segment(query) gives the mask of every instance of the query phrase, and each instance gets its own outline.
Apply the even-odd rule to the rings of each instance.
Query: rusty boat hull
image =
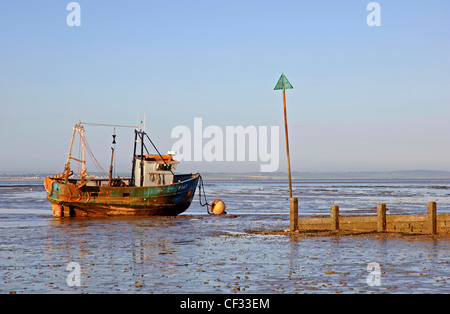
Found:
[[[44,183],[47,194],[47,198],[52,204],[53,217],[94,217],[117,216],[151,216],[156,215],[175,216],[184,212],[190,205],[194,197],[200,174],[192,174],[190,175],[177,175],[173,184],[152,186],[112,186],[110,185],[102,186],[101,179],[82,186],[77,185],[75,180],[66,182],[61,178],[49,177],[45,178]]]

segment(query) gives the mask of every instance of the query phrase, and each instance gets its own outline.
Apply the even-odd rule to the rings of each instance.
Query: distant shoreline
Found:
[[[356,179],[367,180],[373,179],[382,180],[396,180],[406,179],[415,180],[422,179],[450,179],[450,171],[418,170],[404,171],[383,171],[351,172],[293,172],[292,175],[293,180],[352,180]],[[287,180],[287,173],[280,172],[270,173],[261,173],[257,172],[251,173],[222,173],[202,172],[201,175],[206,180]],[[16,181],[20,182],[35,181],[43,181],[45,177],[51,174],[0,174],[0,181]],[[127,175],[119,173],[115,174],[123,177]]]
[[[4,176],[0,176],[0,182],[10,181],[17,182],[24,182],[39,181],[44,180],[45,176],[17,176],[9,175],[11,176],[6,175]]]

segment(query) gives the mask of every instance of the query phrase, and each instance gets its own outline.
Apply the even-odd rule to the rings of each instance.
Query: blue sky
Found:
[[[79,120],[103,123],[136,124],[138,114],[146,117],[146,129],[163,153],[177,141],[169,136],[176,125],[193,126],[194,117],[202,117],[204,125],[280,126],[280,171],[285,170],[282,99],[281,92],[272,90],[281,73],[285,74],[295,88],[287,93],[292,169],[299,171],[350,171],[428,169],[450,171],[450,2],[446,0],[378,1],[381,8],[381,27],[369,27],[366,22],[368,1],[357,0],[349,1],[320,0],[316,1],[180,1],[78,1],[81,8],[81,27],[69,27],[66,23],[68,1],[2,1],[0,7],[0,172],[30,171],[59,172],[63,169],[73,125]],[[191,171],[258,171],[259,162],[186,162],[180,169]],[[108,166],[111,128],[88,128],[87,135],[93,151],[107,170]],[[117,170],[127,171],[131,164],[132,130],[122,129],[118,131]]]

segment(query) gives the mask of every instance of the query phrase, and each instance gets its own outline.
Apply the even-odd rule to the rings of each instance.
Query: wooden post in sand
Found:
[[[436,202],[428,202],[427,205],[427,217],[429,228],[429,233],[432,234],[436,234],[437,232],[437,207]]]
[[[293,231],[298,230],[298,198],[290,198],[290,231]]]
[[[386,204],[377,204],[377,231],[381,232],[386,231]]]
[[[338,231],[339,229],[339,206],[331,206],[331,224],[330,229],[333,231]]]

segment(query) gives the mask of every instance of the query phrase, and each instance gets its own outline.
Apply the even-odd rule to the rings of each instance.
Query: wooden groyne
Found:
[[[297,230],[302,231],[323,231],[327,230],[332,231],[337,231],[342,230],[359,232],[392,232],[422,234],[450,234],[450,214],[437,214],[437,207],[436,202],[431,202],[427,203],[427,213],[423,215],[386,215],[386,204],[377,204],[377,215],[357,215],[339,215],[339,206],[331,206],[330,217],[298,219],[298,208],[295,208],[297,204],[291,201],[291,213],[290,230],[293,231]]]

